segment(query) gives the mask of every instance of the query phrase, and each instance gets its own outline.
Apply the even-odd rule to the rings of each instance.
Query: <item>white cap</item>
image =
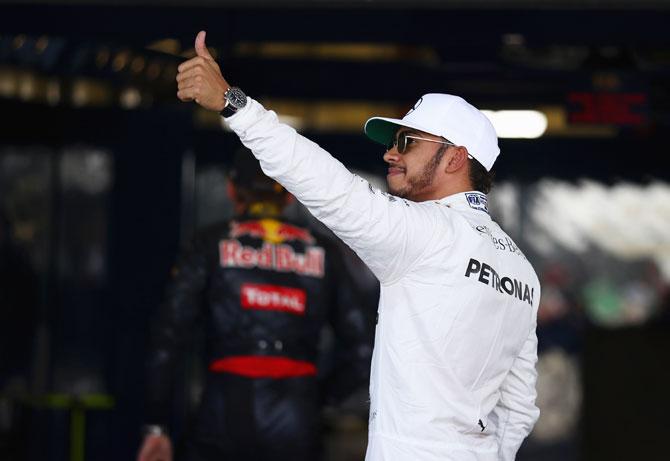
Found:
[[[483,113],[460,97],[453,95],[432,93],[422,96],[410,111],[401,119],[378,117],[370,118],[366,123],[364,128],[366,135],[375,141],[388,146],[399,126],[411,128],[442,137],[458,146],[466,147],[469,154],[490,171],[499,153],[498,140],[495,129],[489,120]]]

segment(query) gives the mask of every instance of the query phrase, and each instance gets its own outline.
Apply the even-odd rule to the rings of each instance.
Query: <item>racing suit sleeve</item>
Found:
[[[300,135],[292,127],[279,123],[275,113],[267,110],[259,103],[249,97],[247,106],[226,120],[230,127],[259,160],[264,173],[275,179],[304,204],[313,215],[322,222],[357,253],[382,283],[392,281],[404,275],[421,256],[434,238],[449,238],[449,234],[438,228],[436,214],[423,204],[409,202],[374,189],[368,182],[350,172],[337,160],[315,143]]]
[[[151,342],[146,370],[146,423],[167,426],[170,418],[171,398],[179,359],[183,356],[184,349],[193,337],[194,325],[199,318],[202,294],[206,285],[208,272],[206,256],[203,249],[204,244],[194,243],[181,252],[171,272],[171,277],[166,288],[164,303],[160,307],[153,320]]]
[[[504,461],[513,461],[519,448],[532,429],[539,416],[540,411],[535,404],[537,373],[535,367],[537,360],[537,339],[535,325],[529,335],[500,389],[500,399],[493,411],[493,416],[497,422],[496,436],[499,444],[499,460]]]

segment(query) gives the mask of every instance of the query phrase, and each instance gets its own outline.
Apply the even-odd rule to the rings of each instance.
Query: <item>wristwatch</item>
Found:
[[[223,110],[219,113],[225,118],[229,117],[233,115],[239,110],[246,106],[247,102],[247,97],[241,89],[237,87],[229,87],[224,94],[225,104]]]

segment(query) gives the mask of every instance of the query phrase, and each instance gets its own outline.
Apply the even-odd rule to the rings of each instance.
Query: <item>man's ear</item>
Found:
[[[446,167],[445,172],[449,173],[453,173],[463,168],[467,165],[467,161],[468,153],[467,148],[460,146],[455,146],[452,151],[452,155],[448,159]]]

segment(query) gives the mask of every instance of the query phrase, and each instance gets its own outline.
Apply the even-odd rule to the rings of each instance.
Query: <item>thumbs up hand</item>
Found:
[[[207,109],[219,112],[224,108],[225,102],[223,95],[230,86],[223,76],[219,67],[207,49],[205,42],[206,32],[201,30],[196,36],[195,45],[197,56],[182,63],[178,68],[178,73],[176,79],[178,83],[177,97],[182,101],[194,101],[203,107]]]
[[[208,59],[213,61],[214,60],[212,56],[209,52],[207,48],[205,43],[206,35],[206,31],[200,31],[197,35],[195,41],[195,50],[198,56]]]

